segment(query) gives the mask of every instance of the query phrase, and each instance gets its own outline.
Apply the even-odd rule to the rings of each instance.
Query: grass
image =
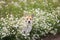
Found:
[[[9,26],[9,23],[8,22],[11,21],[9,19],[11,14],[14,16],[14,20],[13,21],[15,21],[16,18],[20,19],[21,17],[24,16],[24,11],[28,12],[28,14],[34,14],[35,17],[34,19],[35,24],[33,24],[33,28],[30,34],[29,38],[27,38],[28,40],[32,40],[33,35],[35,35],[36,34],[39,35],[40,38],[42,36],[46,34],[49,34],[51,32],[52,34],[60,32],[59,30],[60,30],[60,26],[59,25],[60,25],[60,12],[59,11],[60,11],[60,0],[54,0],[54,1],[53,0],[24,0],[22,1],[22,0],[2,0],[2,1],[0,1],[0,40],[2,36],[1,33],[3,33],[3,31],[1,31],[3,29],[3,27],[6,27],[4,25],[1,25],[4,24],[6,22],[6,23],[8,23],[7,28]],[[9,35],[9,38],[7,40],[16,40],[14,39],[15,37],[14,35]],[[21,39],[21,40],[25,40],[25,38],[24,38],[25,37],[19,34],[17,35],[19,39]],[[4,18],[5,22],[3,20],[1,21],[2,16]],[[3,38],[3,40],[5,40],[6,38]],[[48,29],[52,28],[51,30]],[[56,31],[55,29],[57,29],[57,32]],[[12,31],[13,29],[9,31]],[[8,22],[5,21],[7,20]],[[51,26],[49,24],[51,24]],[[12,37],[14,37],[13,39]],[[9,17],[7,18],[7,17]],[[7,19],[5,20],[5,19]],[[47,27],[45,28],[45,27]],[[48,31],[46,32],[46,31]],[[54,31],[52,32],[52,31]],[[17,20],[18,21],[18,20]],[[59,21],[59,22],[58,22]],[[36,23],[37,22],[37,23]],[[14,24],[15,25],[15,24]],[[42,26],[41,26],[42,25]],[[11,27],[10,27],[11,28]],[[52,27],[53,27],[53,28]],[[37,29],[37,30],[36,30]],[[30,38],[30,39],[29,39]]]

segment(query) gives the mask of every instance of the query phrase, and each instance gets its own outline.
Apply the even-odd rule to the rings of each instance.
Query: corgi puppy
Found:
[[[23,28],[21,33],[23,34],[21,35],[28,36],[32,29],[33,17],[32,15],[27,15],[25,16],[24,17],[24,24],[22,25],[25,25],[24,28]]]

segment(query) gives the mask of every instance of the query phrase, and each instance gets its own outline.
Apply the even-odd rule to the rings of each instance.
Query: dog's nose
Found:
[[[30,21],[27,22],[30,23]]]

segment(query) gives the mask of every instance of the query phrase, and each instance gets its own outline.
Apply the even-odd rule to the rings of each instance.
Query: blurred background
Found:
[[[40,40],[42,36],[46,36],[46,35],[52,34],[52,35],[55,35],[55,34],[60,33],[60,0],[0,0],[0,40],[36,40],[36,39],[39,39]],[[32,31],[30,32],[30,35],[26,38],[23,35],[20,34],[21,31],[18,32],[18,30],[20,30],[21,28],[18,27],[24,27],[20,25],[23,22],[19,21],[24,16],[24,12],[28,13],[28,14],[34,14],[34,18],[33,18],[34,22],[33,22],[33,28],[32,28]],[[22,20],[23,21],[23,20]],[[19,23],[18,22],[19,22]],[[21,22],[21,23],[20,22]],[[18,23],[18,24],[17,24]]]

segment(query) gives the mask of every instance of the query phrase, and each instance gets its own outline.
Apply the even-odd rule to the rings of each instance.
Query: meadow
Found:
[[[55,34],[60,33],[60,0],[0,0],[0,40],[34,40],[38,39],[41,40],[41,38],[50,34],[53,35],[57,35]],[[33,24],[32,29],[28,37],[26,39],[25,36],[21,35],[21,28],[25,27],[20,24],[24,24],[20,21],[24,21],[20,19],[25,15],[23,14],[27,14],[26,13],[30,14],[34,14],[33,22],[34,20]]]

